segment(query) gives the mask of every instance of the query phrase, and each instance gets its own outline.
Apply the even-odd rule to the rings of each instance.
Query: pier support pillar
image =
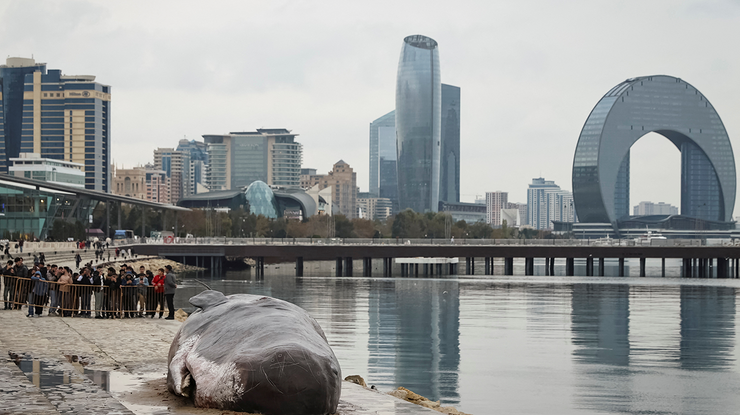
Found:
[[[599,276],[605,276],[605,259],[603,258],[599,258]]]
[[[353,258],[351,257],[345,257],[344,262],[344,266],[345,276],[350,277],[354,276],[353,275]]]
[[[550,274],[550,259],[551,258],[547,257],[545,259],[545,276],[549,276]]]
[[[728,262],[726,258],[718,258],[716,259],[717,263],[717,278],[727,278],[728,274],[727,266]]]
[[[640,277],[645,277],[646,275],[645,269],[646,267],[646,258],[642,257],[641,259],[640,257]]]
[[[303,276],[304,266],[303,261],[303,257],[297,257],[296,260],[296,264],[295,268],[297,277],[301,277]]]
[[[440,264],[435,264],[437,269],[437,274],[438,276],[442,276],[443,274],[443,264],[439,263]]]
[[[525,258],[525,275],[530,276],[534,275],[534,258]]]
[[[555,274],[555,258],[550,258],[550,276],[554,276]]]
[[[490,273],[490,259],[489,257],[485,257],[484,260],[484,274],[487,275],[492,275],[492,273]]]
[[[566,258],[566,276],[574,276],[574,267],[575,269],[574,262],[574,258]]]
[[[363,276],[366,277],[371,277],[372,275],[372,258],[370,257],[367,257],[363,258]]]
[[[343,268],[342,259],[341,257],[337,257],[336,259],[336,263],[335,276],[337,277],[341,277],[343,274]]]
[[[624,277],[625,275],[625,259],[623,258],[619,258],[618,263],[618,267],[619,269],[618,274],[620,277]]]
[[[666,276],[665,269],[665,258],[661,258],[661,276],[664,277]]]
[[[586,260],[586,276],[593,276],[594,272],[594,264],[593,257],[587,257]]]
[[[508,257],[510,258],[505,258],[505,267],[504,265],[505,270],[504,274],[508,276],[512,276],[513,274],[513,258]]]

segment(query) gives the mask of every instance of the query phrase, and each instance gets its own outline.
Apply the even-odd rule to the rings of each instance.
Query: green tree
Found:
[[[335,227],[335,236],[339,238],[353,238],[354,228],[352,222],[344,215],[334,215]]]
[[[421,215],[410,209],[406,209],[395,216],[392,226],[392,236],[400,238],[418,238],[423,237],[424,223]]]

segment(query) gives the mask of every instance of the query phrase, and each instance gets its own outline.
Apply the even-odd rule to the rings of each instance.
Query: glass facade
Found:
[[[94,82],[95,76],[63,76],[60,70],[46,70],[45,65],[40,65],[18,68],[0,67],[0,77],[8,78],[8,94],[2,94],[9,99],[5,104],[5,153],[3,171],[7,171],[9,159],[18,157],[19,153],[39,153],[42,158],[64,160],[82,164],[85,175],[85,185],[86,189],[109,192],[110,146],[110,87]],[[8,58],[9,62],[20,58]],[[19,81],[20,73],[24,77]],[[22,90],[17,90],[19,84]]]
[[[734,156],[727,132],[717,112],[702,93],[683,80],[669,76],[648,76],[629,79],[612,88],[597,104],[589,116],[581,132],[574,157],[572,174],[574,199],[579,220],[586,223],[610,223],[616,227],[619,219],[629,214],[629,150],[634,143],[647,133],[655,132],[667,138],[681,151],[681,214],[701,219],[715,221],[730,221],[734,207],[736,187],[736,174]]]
[[[34,59],[16,58],[9,58],[6,65],[0,65],[0,112],[0,148],[0,172],[7,172],[10,165],[9,157],[18,157],[20,151],[24,104],[24,84],[26,75],[32,75],[35,71],[46,75],[46,63],[35,63]]]
[[[440,200],[455,203],[460,201],[460,88],[453,85],[441,84],[441,144],[440,167]]]
[[[84,223],[99,202],[89,198],[62,191],[58,191],[48,188],[31,186],[12,182],[0,179],[0,231],[36,237],[42,240],[46,238],[54,220],[79,221]],[[0,237],[8,237],[1,233]]]
[[[391,111],[370,123],[369,134],[369,147],[370,151],[369,158],[369,193],[377,197],[379,196],[381,176],[384,172],[380,167],[381,163],[381,157],[387,160],[396,161],[397,156],[396,149],[395,111]],[[395,163],[393,168],[395,171]]]
[[[438,211],[440,183],[441,121],[441,80],[437,42],[421,34],[405,37],[401,53],[397,75],[396,94],[396,113],[398,196],[400,209],[410,208],[417,212]]]
[[[249,205],[250,213],[257,215],[262,215],[269,218],[278,218],[278,213],[277,202],[273,192],[267,184],[261,181],[253,181],[245,191],[245,197]]]

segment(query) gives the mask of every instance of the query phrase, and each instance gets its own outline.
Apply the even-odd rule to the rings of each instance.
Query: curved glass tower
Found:
[[[439,202],[441,107],[441,82],[437,41],[419,34],[405,37],[399,62],[396,90],[396,115],[398,194],[400,209],[410,208],[418,212],[437,211]]]

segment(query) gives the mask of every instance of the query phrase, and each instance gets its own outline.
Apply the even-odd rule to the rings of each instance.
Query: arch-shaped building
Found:
[[[681,152],[681,215],[711,221],[731,222],[736,192],[736,174],[734,158],[728,135],[718,113],[703,94],[687,82],[671,76],[660,75],[628,79],[608,91],[592,110],[581,132],[574,157],[572,175],[574,204],[579,220],[586,223],[610,223],[616,230],[620,219],[629,216],[629,167],[631,146],[645,134],[655,132],[669,139]]]

